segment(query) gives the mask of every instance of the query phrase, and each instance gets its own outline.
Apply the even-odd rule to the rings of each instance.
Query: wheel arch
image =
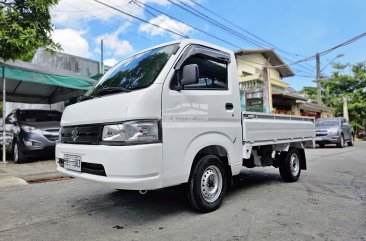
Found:
[[[186,168],[186,173],[188,174],[186,177],[186,181],[188,181],[193,169],[201,157],[205,155],[214,155],[219,157],[223,162],[227,171],[229,176],[235,175],[239,173],[241,168],[241,161],[240,156],[238,159],[238,154],[234,147],[233,142],[228,136],[221,133],[208,133],[199,136],[193,140],[187,148],[185,157],[184,158],[184,168]]]

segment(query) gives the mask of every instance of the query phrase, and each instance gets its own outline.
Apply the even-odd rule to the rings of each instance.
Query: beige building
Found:
[[[273,49],[242,49],[235,52],[239,79],[239,83],[241,94],[241,106],[243,111],[268,112],[282,114],[287,114],[308,116],[321,117],[330,115],[330,108],[310,102],[308,98],[298,93],[289,87],[288,83],[284,82],[283,78],[294,76],[293,72]],[[268,78],[268,85],[263,81]],[[273,66],[282,66],[275,68]]]

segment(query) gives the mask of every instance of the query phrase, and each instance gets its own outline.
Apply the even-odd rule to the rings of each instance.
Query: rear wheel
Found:
[[[221,204],[224,198],[226,192],[227,184],[227,176],[224,165],[221,160],[216,156],[212,155],[208,155],[201,158],[194,167],[190,176],[188,184],[188,198],[190,203],[192,207],[200,212],[210,212],[216,210]]]
[[[354,136],[352,133],[350,141],[348,142],[348,146],[354,146]]]
[[[25,154],[21,151],[17,142],[15,142],[13,146],[13,159],[15,164],[16,162],[16,164],[25,162],[27,158]]]
[[[295,149],[290,149],[287,153],[286,157],[282,158],[279,163],[279,168],[280,174],[283,180],[287,182],[295,182],[299,179],[301,171],[301,164],[299,152]]]

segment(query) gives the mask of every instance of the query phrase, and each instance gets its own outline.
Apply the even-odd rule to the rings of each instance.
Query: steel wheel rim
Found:
[[[18,147],[16,143],[14,146],[14,162],[17,162],[18,158]]]
[[[210,203],[214,202],[219,198],[220,194],[221,194],[223,181],[221,172],[217,166],[211,165],[205,169],[201,178],[201,189],[200,187],[202,197],[205,201]]]
[[[290,161],[290,169],[293,176],[297,176],[299,174],[300,168],[300,162],[299,158],[297,154],[293,153],[291,156]]]

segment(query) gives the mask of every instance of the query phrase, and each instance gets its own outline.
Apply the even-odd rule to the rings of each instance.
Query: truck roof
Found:
[[[229,53],[233,53],[233,51],[222,47],[208,42],[196,39],[180,39],[182,40],[178,40],[166,42],[159,45],[156,45],[138,52],[134,54],[129,56],[130,57],[134,56],[147,51],[160,47],[175,44],[181,44],[186,45],[191,44],[195,44],[207,46],[207,47],[215,49]]]

